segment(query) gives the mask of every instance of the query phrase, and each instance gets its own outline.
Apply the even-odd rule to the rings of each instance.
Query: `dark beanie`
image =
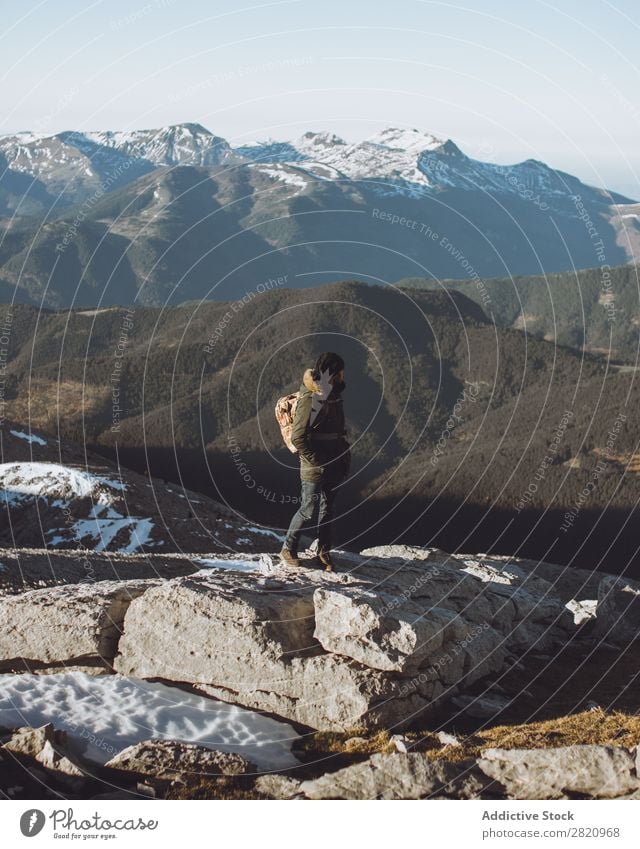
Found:
[[[324,352],[317,358],[314,371],[322,373],[328,369],[331,376],[333,376],[345,368],[344,360],[337,354],[332,352]]]

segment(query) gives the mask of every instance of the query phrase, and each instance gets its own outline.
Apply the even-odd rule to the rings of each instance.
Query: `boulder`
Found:
[[[636,772],[636,749],[602,745],[573,745],[573,746],[544,749],[485,749],[477,762],[478,769],[502,786],[507,797],[513,799],[563,799],[579,797],[603,799],[620,797],[640,790],[640,780]]]
[[[394,688],[383,674],[323,651],[313,637],[314,621],[313,593],[316,586],[303,575],[293,574],[285,580],[259,577],[251,573],[227,573],[176,580],[152,589],[130,607],[115,667],[119,673],[145,678],[158,677],[190,682],[217,698],[284,716],[317,728],[349,728],[381,701],[381,717],[385,719],[394,711],[390,709]]]
[[[391,556],[349,554],[350,572],[330,573],[275,564],[270,574],[222,569],[156,583],[129,604],[114,666],[121,674],[144,678],[158,677],[191,683],[210,696],[275,714],[317,729],[345,731],[393,726],[399,730],[420,711],[430,712],[444,698],[459,693],[475,681],[508,670],[519,650],[563,645],[576,629],[571,612],[551,594],[549,583],[505,562],[451,557],[435,550],[401,548],[403,555],[416,554],[416,558],[399,560],[397,547],[391,547]]]
[[[88,660],[110,662],[115,655],[126,611],[133,598],[137,598],[155,582],[141,580],[124,582],[112,581],[51,587],[0,598],[0,620],[7,624],[0,630],[0,671],[11,669],[22,670],[33,665],[67,664],[71,661]]]
[[[51,722],[38,728],[24,727],[14,730],[8,740],[3,743],[3,749],[16,755],[25,756],[36,761],[43,766],[73,780],[79,778],[83,782],[85,775],[85,771],[83,767],[67,749],[67,737],[66,732],[55,729]]]
[[[315,626],[314,636],[325,650],[354,659],[372,668],[387,671],[415,671],[428,659],[437,655],[452,640],[465,637],[471,627],[452,612],[443,608],[433,607],[427,611],[424,606],[405,600],[401,607],[394,606],[395,598],[384,592],[373,592],[336,586],[318,588],[314,594]]]
[[[341,799],[362,800],[385,799],[389,800],[438,798],[479,799],[483,791],[490,783],[483,775],[475,772],[471,761],[454,764],[440,760],[431,762],[423,753],[395,754],[374,754],[368,760],[322,776],[313,780],[303,781],[300,786],[301,792],[309,799]]]
[[[271,799],[285,800],[286,799],[300,799],[304,798],[300,788],[300,782],[296,779],[286,776],[277,774],[265,774],[257,778],[254,787],[257,792]]]
[[[574,615],[574,622],[577,626],[596,619],[597,599],[581,599],[583,600],[570,599],[566,605],[567,609]]]
[[[161,779],[181,779],[227,775],[241,775],[258,772],[256,766],[239,754],[210,749],[196,744],[154,739],[137,743],[126,748],[106,763],[107,767],[139,773]]]
[[[640,633],[640,589],[631,582],[625,579],[607,575],[599,582],[595,633],[598,638],[617,645],[624,645],[635,639]]]

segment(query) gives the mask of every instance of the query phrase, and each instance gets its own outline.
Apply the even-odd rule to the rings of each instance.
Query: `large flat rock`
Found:
[[[217,698],[276,714],[315,728],[340,730],[400,726],[479,679],[505,670],[518,650],[564,644],[576,628],[568,608],[551,593],[551,583],[503,561],[454,559],[441,552],[419,550],[420,557],[352,555],[342,557],[343,572],[329,574],[309,569],[278,566],[270,573],[224,570],[175,579],[151,587],[128,607],[115,667],[121,674],[190,682]]]
[[[90,660],[110,662],[115,655],[126,611],[130,603],[152,585],[154,581],[104,581],[91,584],[80,584],[53,587],[0,598],[0,671],[14,669],[23,671],[32,666],[67,664]]]

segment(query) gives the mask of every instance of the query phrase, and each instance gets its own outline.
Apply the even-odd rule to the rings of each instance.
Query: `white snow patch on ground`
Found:
[[[293,186],[297,188],[301,191],[308,185],[307,181],[303,179],[303,177],[298,174],[293,173],[280,165],[274,165],[271,167],[258,166],[259,172],[273,179],[276,179]]]
[[[271,536],[280,541],[285,541],[285,535],[278,534],[274,531],[267,529],[260,528],[252,526],[248,526],[241,529],[242,530],[253,533],[257,533],[269,536]]]
[[[152,519],[133,516],[123,516],[109,505],[99,503],[93,505],[87,519],[78,519],[66,528],[69,537],[59,536],[66,530],[61,528],[48,530],[48,534],[57,534],[48,542],[52,547],[72,539],[79,542],[89,537],[93,542],[94,551],[106,551],[113,541],[122,530],[130,529],[129,543],[117,549],[117,553],[128,554],[135,553],[142,545],[151,545],[151,533],[154,527]],[[107,515],[99,515],[105,511]]]
[[[0,486],[4,490],[3,495],[5,500],[10,503],[16,503],[32,497],[55,497],[62,499],[91,497],[101,485],[113,489],[122,490],[126,488],[123,483],[93,474],[89,472],[58,464],[42,462],[13,462],[0,464]],[[99,491],[98,500],[104,503],[105,495]]]
[[[66,731],[77,752],[98,763],[105,763],[123,749],[138,742],[155,738],[195,743],[209,748],[238,753],[255,763],[260,770],[283,769],[299,763],[291,752],[291,743],[298,736],[290,725],[245,709],[184,691],[178,688],[117,675],[90,676],[81,671],[47,675],[15,674],[0,675],[0,725],[8,728],[23,726],[39,727],[50,722],[58,729]]]
[[[197,558],[193,561],[206,567],[195,574],[206,574],[208,569],[220,569],[236,571],[251,572],[255,572],[259,571],[259,564],[257,561],[241,560],[230,560],[210,558]]]
[[[28,441],[29,443],[33,443],[41,445],[45,445],[48,443],[44,439],[34,434],[28,434],[22,431],[10,430],[10,433],[16,437]]]
[[[73,499],[91,498],[94,502],[85,518],[77,518],[72,523],[66,515],[64,527],[48,529],[50,547],[73,541],[91,540],[96,551],[106,550],[122,530],[129,530],[128,540],[117,551],[123,554],[136,553],[142,546],[151,545],[151,536],[154,524],[151,518],[120,514],[112,505],[119,491],[126,490],[126,485],[120,481],[68,466],[42,462],[14,462],[0,465],[0,486],[3,490],[0,499],[6,503],[15,506],[37,497],[50,498],[52,506],[66,510],[72,505]]]

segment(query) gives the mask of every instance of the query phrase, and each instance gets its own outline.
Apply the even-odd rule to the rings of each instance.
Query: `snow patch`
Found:
[[[276,164],[270,167],[251,165],[247,167],[257,167],[259,172],[269,177],[280,181],[286,184],[291,185],[299,189],[298,194],[308,185],[307,181],[302,178],[299,174],[294,173],[282,166]]]
[[[265,535],[273,537],[280,541],[285,541],[285,536],[268,529],[259,528],[254,526],[247,526],[241,528],[241,530],[252,533],[256,533]]]
[[[99,490],[100,486],[121,490],[127,489],[123,483],[70,467],[53,463],[39,462],[13,462],[0,465],[0,486],[4,490],[3,495],[6,503],[16,503],[34,497],[55,497],[64,500],[75,497],[80,498],[93,496],[97,492],[99,501],[109,503],[109,496]],[[58,502],[55,506],[64,506]]]
[[[202,565],[206,568],[201,569],[195,574],[199,575],[206,574],[211,569],[219,569],[235,571],[250,572],[259,572],[259,563],[255,561],[245,560],[239,560],[208,558],[196,558],[194,562]]]
[[[443,141],[430,133],[422,132],[414,128],[410,129],[405,129],[390,127],[380,132],[375,134],[367,139],[368,143],[376,144],[391,148],[400,149],[406,151],[419,152],[427,150],[433,150],[442,146]]]
[[[93,505],[86,519],[78,519],[66,529],[51,529],[46,533],[55,534],[48,543],[53,547],[72,540],[80,542],[89,538],[92,542],[93,550],[100,551],[107,550],[116,537],[125,529],[130,529],[129,541],[126,545],[116,549],[117,553],[126,554],[136,553],[142,546],[148,546],[152,544],[151,535],[154,525],[152,519],[133,516],[124,517],[110,505],[99,503]],[[99,515],[105,511],[107,515]],[[66,532],[68,536],[62,535]]]
[[[0,726],[9,728],[23,726],[39,727],[50,722],[58,729],[66,731],[76,752],[102,765],[130,745],[154,738],[193,743],[213,749],[237,753],[249,759],[261,769],[285,769],[299,763],[291,752],[291,743],[298,736],[290,725],[242,708],[190,693],[174,687],[116,675],[90,676],[81,671],[47,675],[0,675]]]
[[[22,431],[10,430],[10,433],[16,437],[24,440],[30,443],[33,443],[41,445],[45,445],[48,443],[44,439],[34,434],[28,434]]]

